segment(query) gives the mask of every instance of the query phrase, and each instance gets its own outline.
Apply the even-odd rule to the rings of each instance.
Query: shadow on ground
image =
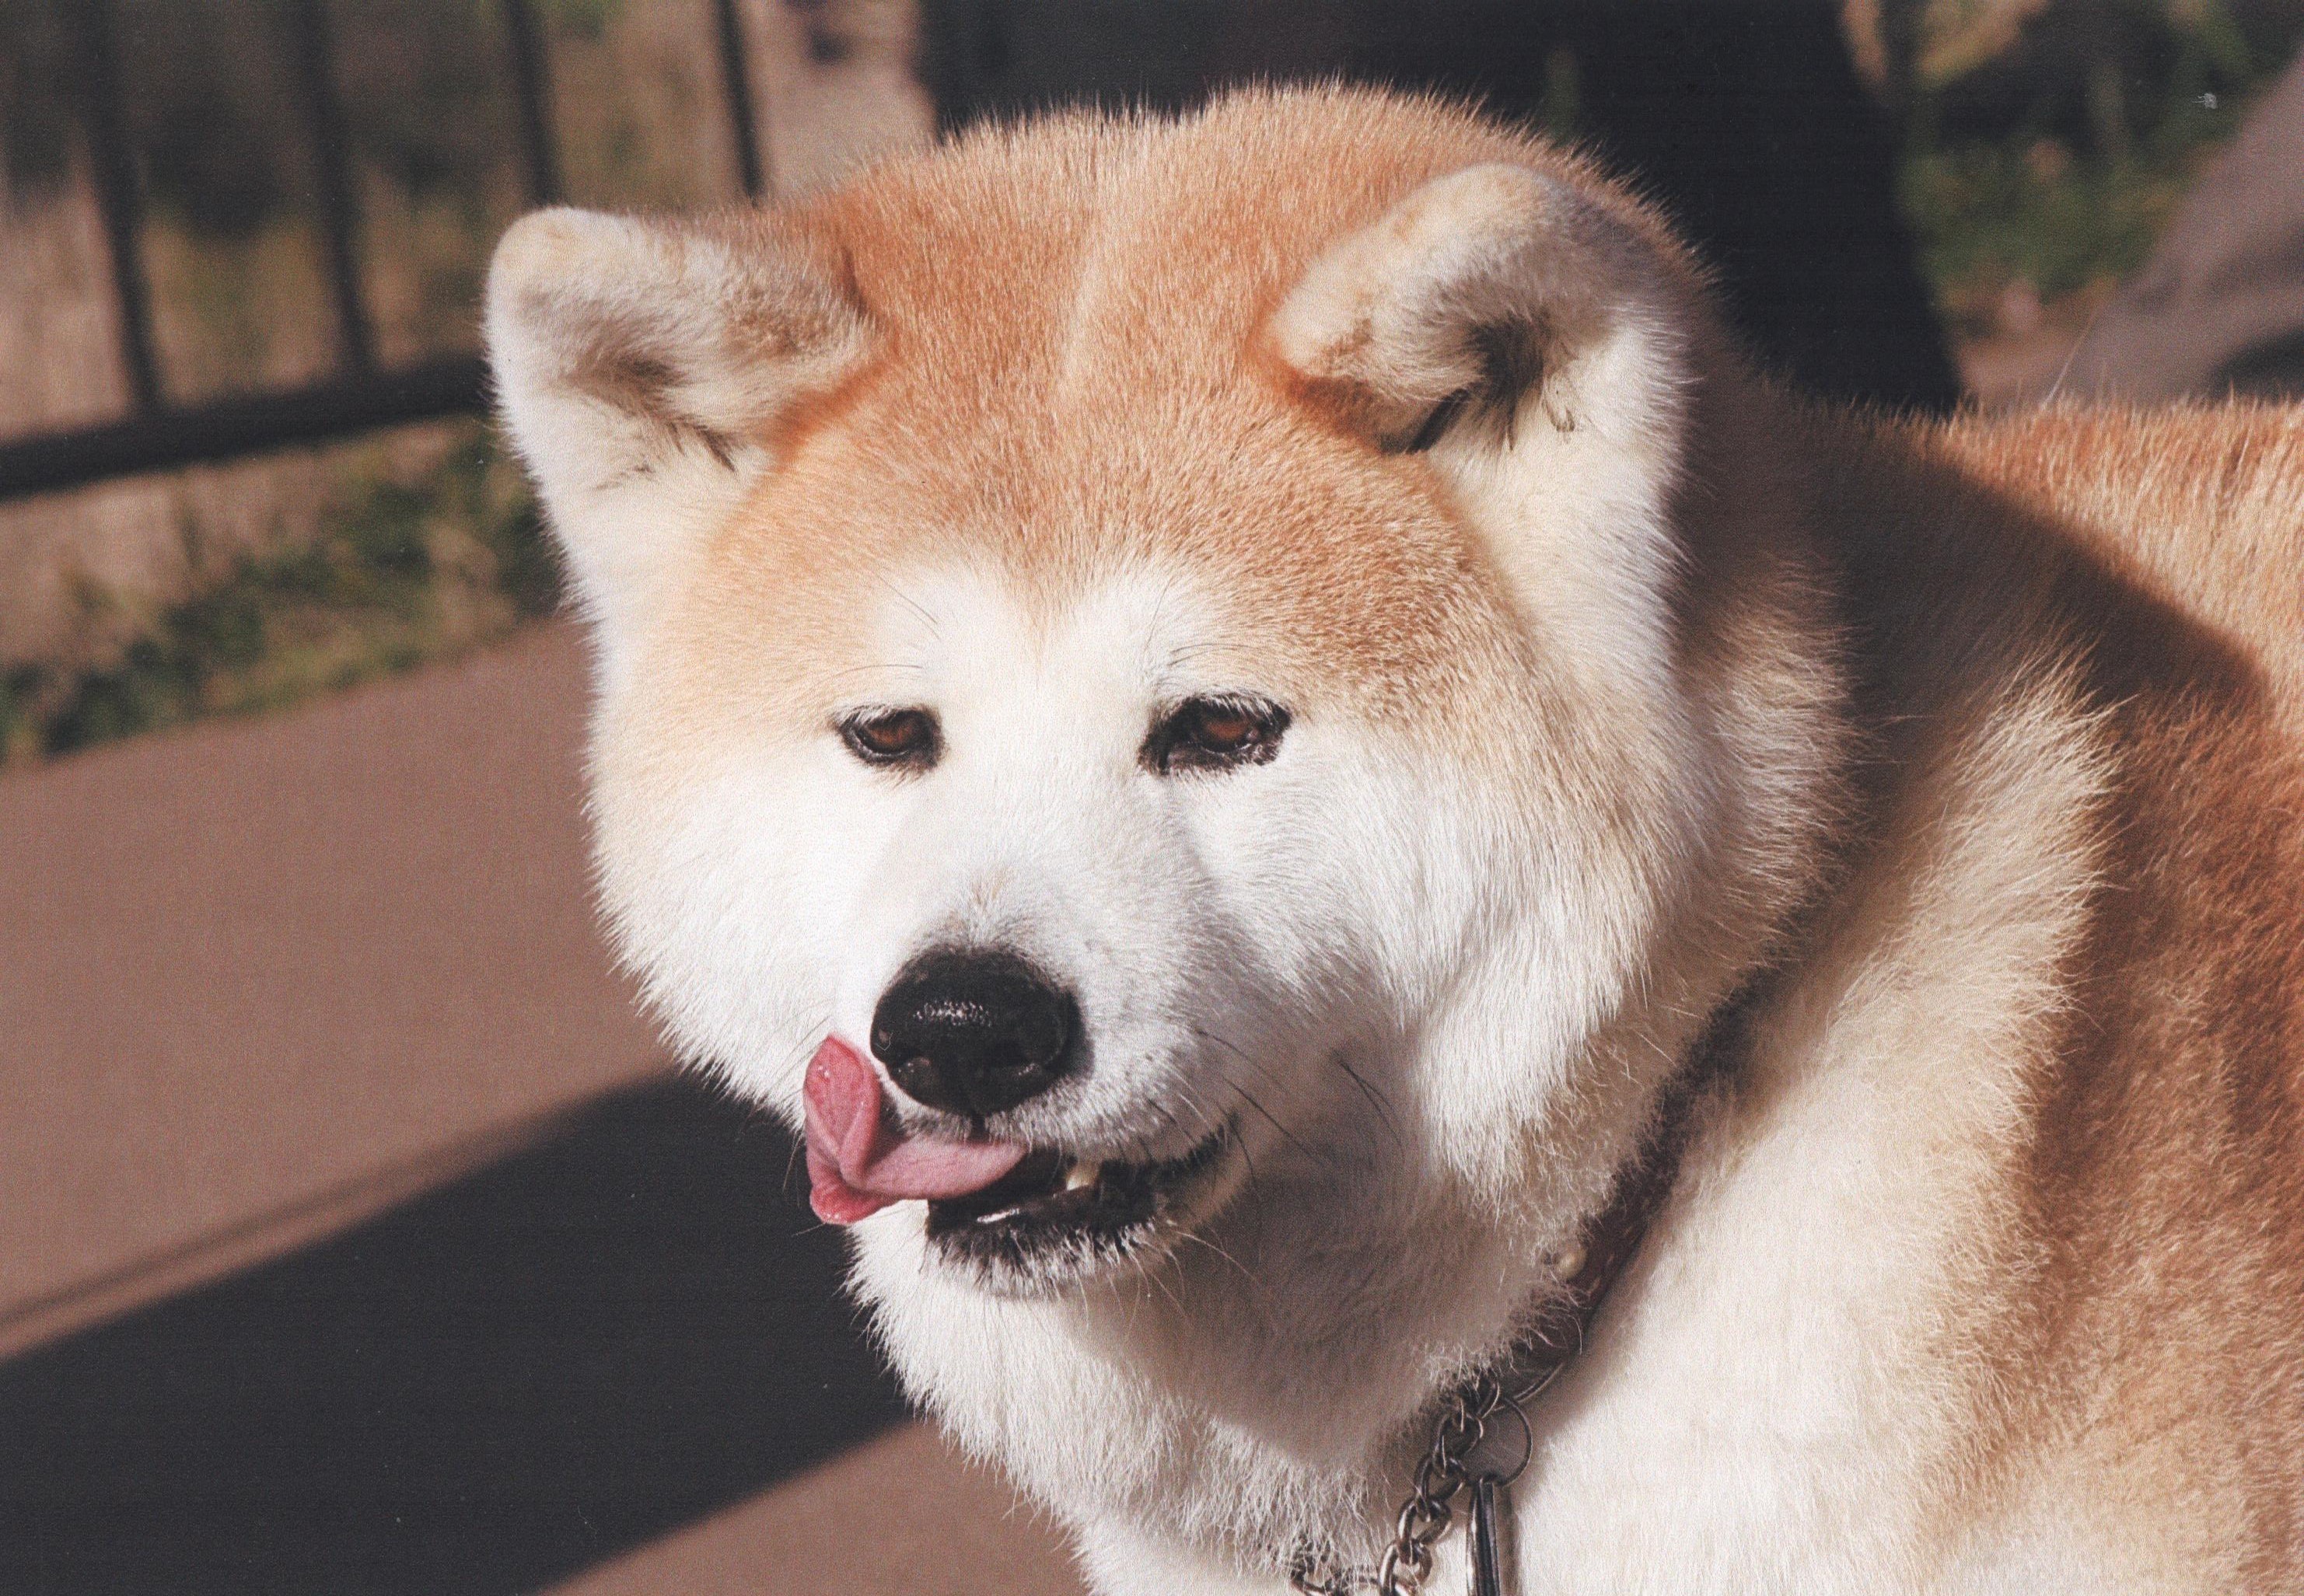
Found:
[[[0,1588],[13,1593],[152,1592],[493,1596],[533,1589],[683,1524],[862,1440],[902,1414],[837,1288],[843,1250],[786,1192],[792,1146],[778,1130],[685,1082],[606,1099],[560,1136],[325,1243],[0,1365]]]

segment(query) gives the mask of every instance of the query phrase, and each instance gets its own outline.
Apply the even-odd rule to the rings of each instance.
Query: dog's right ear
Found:
[[[674,582],[693,550],[724,523],[771,463],[781,426],[800,404],[833,391],[865,359],[870,341],[867,318],[826,265],[770,218],[732,224],[724,231],[555,207],[524,217],[504,235],[489,268],[486,331],[504,421],[538,486],[585,612],[593,619],[610,668]]]

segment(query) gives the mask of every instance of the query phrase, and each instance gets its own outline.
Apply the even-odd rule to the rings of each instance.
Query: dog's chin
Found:
[[[998,1183],[967,1196],[928,1203],[925,1233],[931,1256],[990,1293],[1013,1296],[1046,1296],[1133,1269],[1165,1254],[1172,1242],[1212,1218],[1237,1183],[1230,1177],[1240,1158],[1235,1127],[1228,1123],[1181,1155],[1162,1161],[1083,1162],[1055,1150],[1036,1150]]]

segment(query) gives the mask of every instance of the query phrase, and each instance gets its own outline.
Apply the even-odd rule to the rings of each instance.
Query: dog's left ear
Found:
[[[1686,371],[1685,328],[1692,296],[1649,237],[1565,182],[1526,166],[1490,163],[1461,170],[1419,187],[1373,225],[1340,241],[1320,258],[1275,312],[1269,328],[1275,350],[1309,388],[1391,452],[1424,452],[1468,426],[1508,443],[1533,408],[1556,430],[1594,422],[1616,431],[1675,418]]]
[[[1427,182],[1370,226],[1329,247],[1282,302],[1267,327],[1269,342],[1304,399],[1388,452],[1425,454],[1453,489],[1529,612],[1586,636],[1593,656],[1664,667],[1665,589],[1678,553],[1672,519],[1699,348],[1715,343],[1699,283],[1660,228],[1630,209],[1530,166],[1487,163]]]
[[[689,553],[722,526],[772,464],[787,421],[808,400],[834,391],[868,356],[870,327],[834,265],[819,260],[773,215],[712,226],[555,208],[523,217],[499,242],[488,277],[487,334],[504,420],[537,483],[609,671],[678,581]]]

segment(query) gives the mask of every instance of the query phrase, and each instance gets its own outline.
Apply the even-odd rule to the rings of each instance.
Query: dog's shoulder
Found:
[[[2116,407],[2054,406],[2004,418],[1969,418],[1944,428],[1943,445],[1973,477],[2066,528],[2076,540],[2127,578],[2214,629],[2266,675],[2272,690],[2292,701],[2304,692],[2304,406],[2239,401],[2141,410]]]

